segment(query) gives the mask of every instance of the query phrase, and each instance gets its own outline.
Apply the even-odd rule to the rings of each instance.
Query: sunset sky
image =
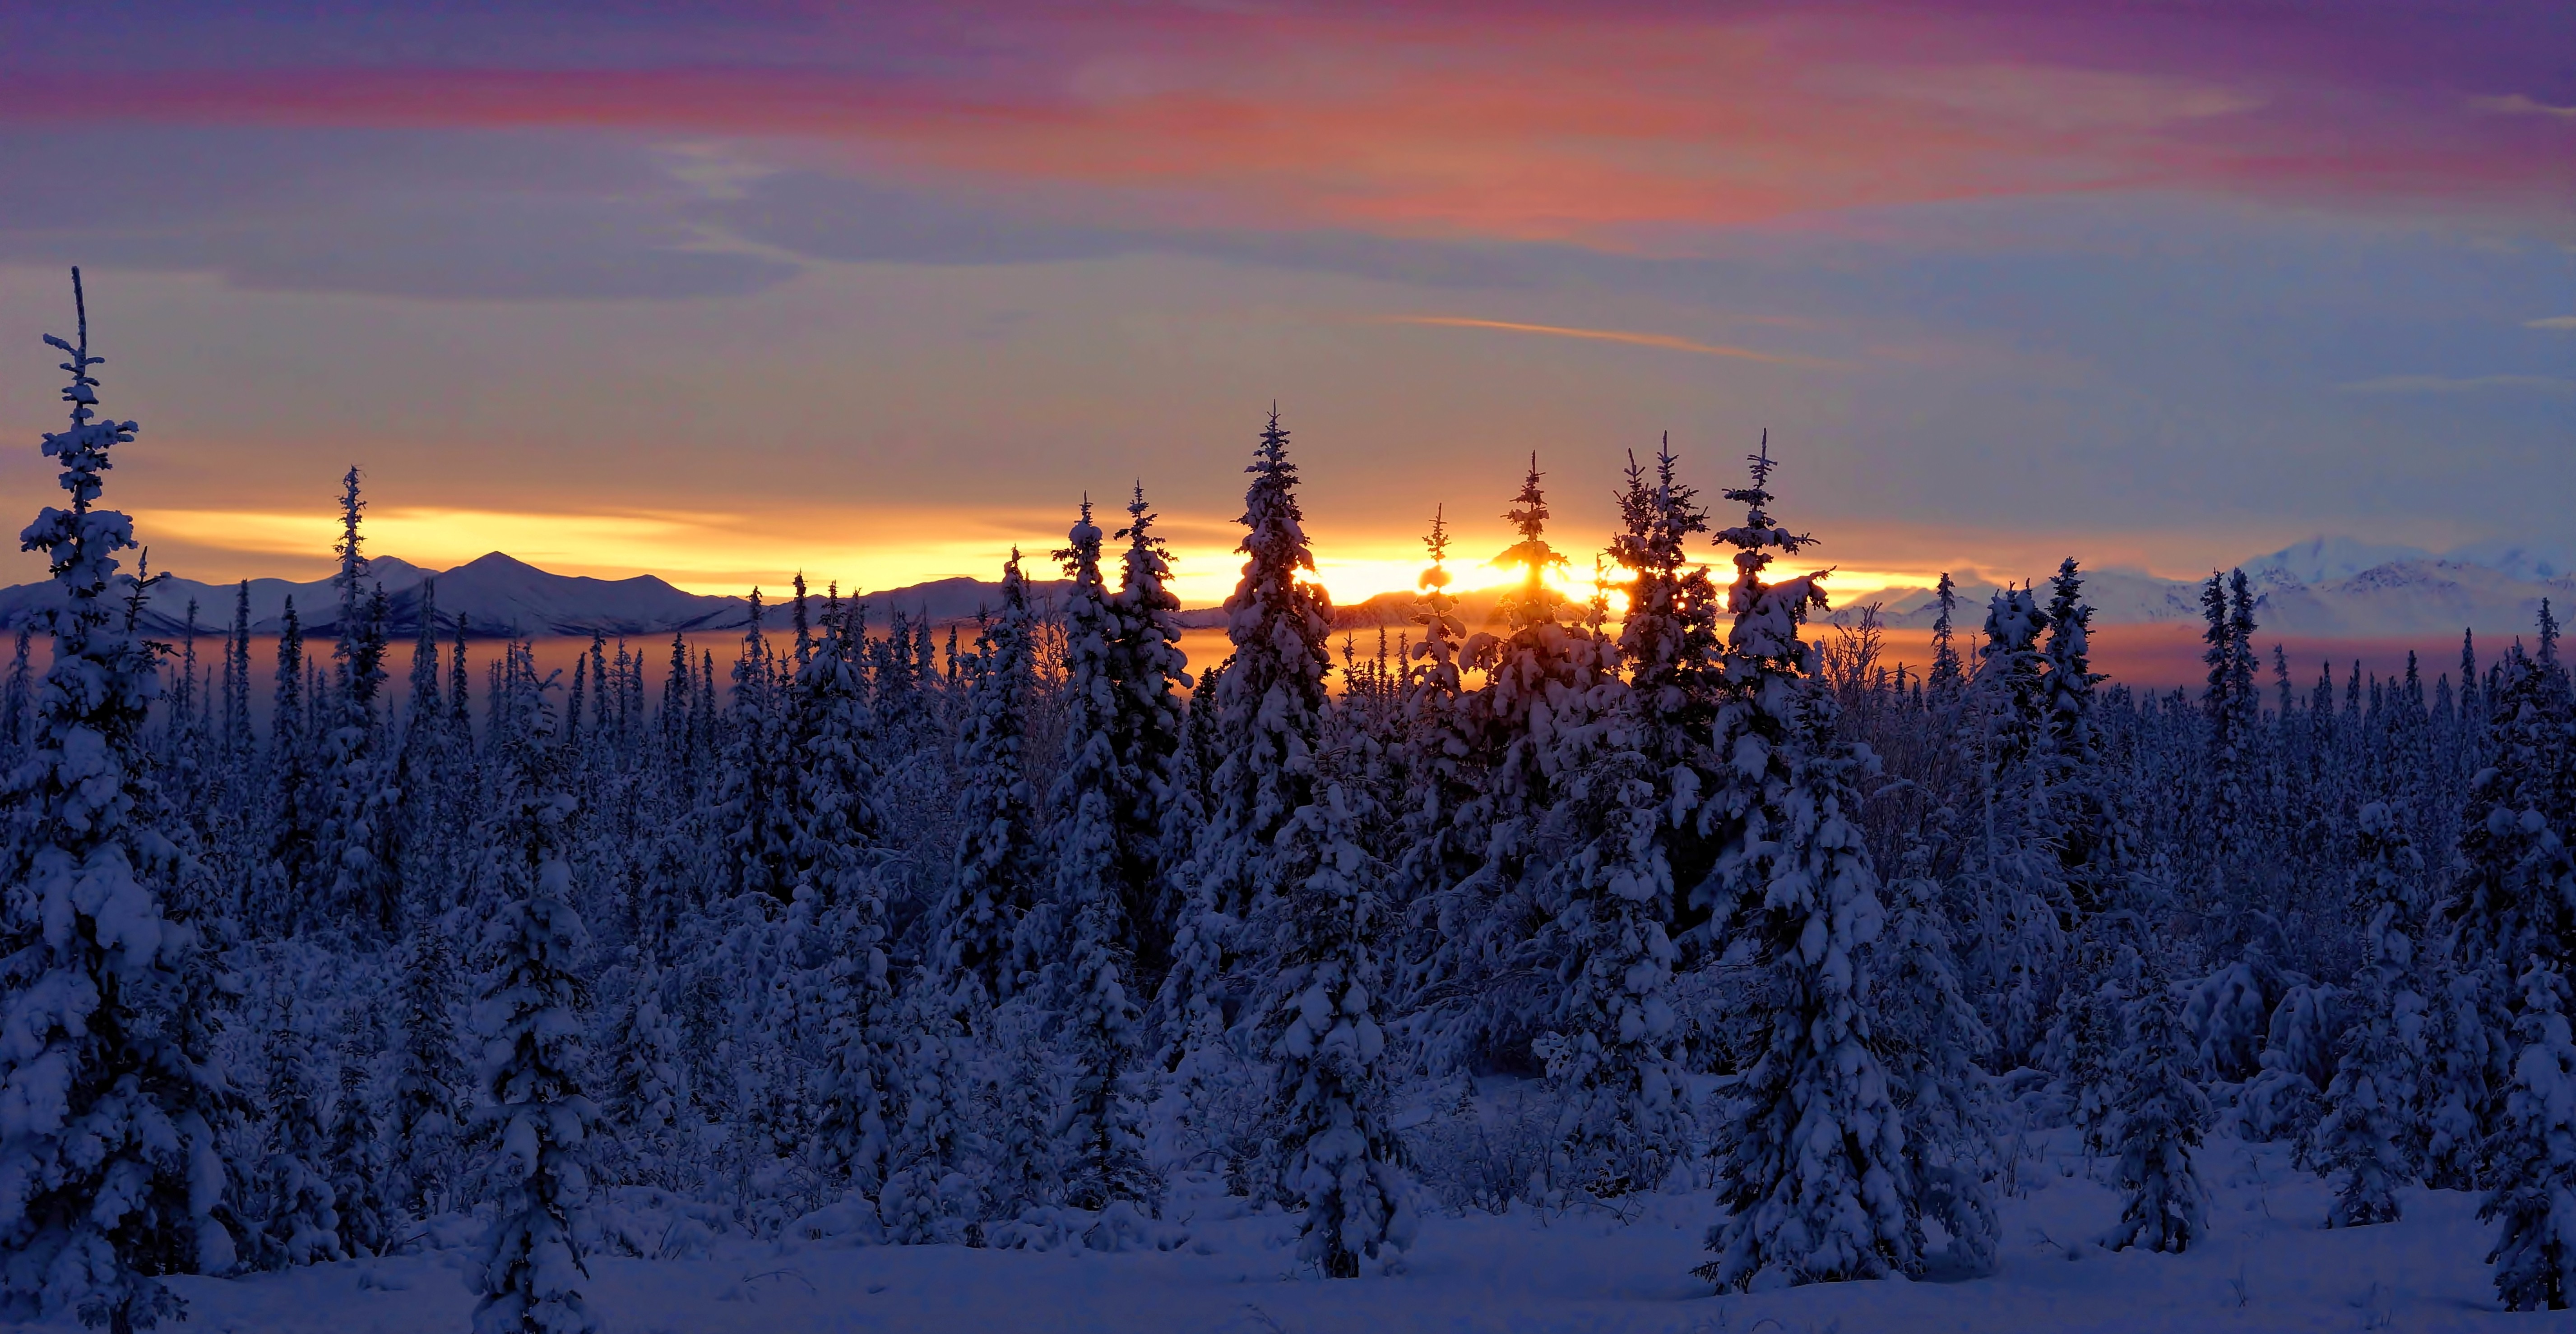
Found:
[[[1500,516],[1533,449],[1549,476],[1560,548],[1586,552],[1606,537],[1618,465],[1668,431],[1690,477],[1714,493],[1768,427],[1787,521],[1817,533],[1853,588],[1957,571],[2036,574],[2064,555],[2185,575],[2325,530],[2384,541],[2563,540],[2576,466],[2576,14],[2566,0],[2214,4],[656,4],[387,6],[307,3],[0,5],[0,431],[0,485],[21,513],[52,497],[36,434],[59,420],[43,332],[70,332],[68,263],[84,265],[110,410],[144,423],[109,487],[165,566],[202,579],[325,572],[338,473],[366,468],[377,552],[443,566],[498,548],[562,573],[655,573],[707,592],[780,585],[794,569],[871,588],[994,570],[1007,546],[1053,547],[1083,493],[1117,507],[1140,477],[1176,544],[1193,605],[1224,595],[1245,457],[1274,399],[1295,436],[1311,530],[1338,598],[1409,586],[1431,509],[1444,503],[1470,563],[1504,546]]]

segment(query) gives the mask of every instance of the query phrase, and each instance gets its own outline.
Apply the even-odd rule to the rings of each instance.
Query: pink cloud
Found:
[[[1578,14],[1458,8],[1379,17],[1138,12],[1086,23],[1023,15],[905,35],[909,58],[843,59],[867,48],[864,25],[820,19],[799,29],[794,58],[696,67],[173,70],[125,86],[110,114],[161,121],[577,129],[748,140],[851,170],[1012,194],[1024,204],[1090,220],[1263,227],[1334,226],[1401,234],[1487,236],[1630,248],[1695,228],[1742,226],[1818,212],[1962,199],[2151,188],[2299,198],[2466,201],[2507,208],[2564,207],[2569,126],[2550,116],[2500,116],[2439,80],[2390,75],[2388,41],[2342,60],[2248,62],[2283,34],[2247,25],[2204,24],[2197,50],[2174,23],[2002,21],[1894,10],[1726,20],[1635,10]],[[0,106],[0,114],[42,115],[61,93],[40,75]]]

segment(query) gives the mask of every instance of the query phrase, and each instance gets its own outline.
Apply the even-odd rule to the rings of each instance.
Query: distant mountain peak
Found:
[[[2319,534],[2275,552],[2255,556],[2240,563],[2250,579],[2267,586],[2310,586],[2345,579],[2384,564],[2430,558],[2431,552],[2409,545],[2367,542],[2344,535]]]

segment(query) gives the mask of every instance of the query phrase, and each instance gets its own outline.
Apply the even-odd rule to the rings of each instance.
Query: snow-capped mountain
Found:
[[[2465,628],[2510,636],[2533,627],[2543,598],[2562,612],[2576,602],[2576,564],[2552,548],[2505,542],[2477,542],[2438,556],[2420,548],[2322,535],[2240,562],[2257,593],[2256,619],[2266,632],[2328,637],[2455,634]],[[2099,625],[2186,622],[2200,618],[2200,581],[2165,579],[2129,569],[2087,570],[2084,593]],[[1863,607],[1878,603],[1883,624],[1902,629],[1927,629],[1939,613],[1930,589],[1897,588],[1836,593],[1829,623],[1850,623]],[[1963,585],[1958,589],[1960,627],[1973,630],[1995,588]],[[2045,594],[2044,570],[2034,576]]]
[[[461,617],[470,635],[639,635],[743,629],[749,620],[746,598],[691,594],[649,574],[616,580],[555,574],[496,551],[446,571],[429,570],[390,556],[368,561],[368,581],[387,591],[395,635],[416,633],[426,584],[435,579],[435,607],[444,633]],[[278,634],[290,599],[306,634],[336,632],[339,615],[338,595],[329,577],[306,582],[264,577],[247,581],[251,628],[257,636]],[[1000,606],[1000,584],[958,577],[864,595],[879,626],[890,609],[940,622],[970,619],[981,609]],[[172,577],[154,587],[141,622],[151,634],[182,634],[192,600],[201,633],[231,624],[241,587]],[[59,586],[47,581],[0,589],[0,628],[19,626],[35,613],[59,604]],[[1032,595],[1050,597],[1059,582],[1031,581]],[[766,620],[775,629],[787,622],[774,597]]]

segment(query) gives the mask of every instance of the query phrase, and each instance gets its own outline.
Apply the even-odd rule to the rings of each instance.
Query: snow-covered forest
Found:
[[[394,1254],[460,1254],[477,1330],[589,1330],[595,1269],[617,1258],[675,1264],[743,1244],[1101,1253],[1181,1251],[1227,1219],[1275,1219],[1286,1269],[1395,1285],[1435,1233],[1526,1210],[1622,1222],[1694,1209],[1691,1292],[1984,1274],[2027,1246],[2000,1221],[2050,1147],[2121,1201],[2108,1229],[2051,1243],[2181,1263],[2212,1231],[2216,1139],[2257,1146],[2324,1183],[2311,1225],[2386,1227],[2429,1191],[2469,1192],[2483,1229],[2453,1229],[2508,1308],[2561,1308],[2576,1284],[2576,1042],[2569,1029],[2576,703],[2547,608],[2529,638],[2382,679],[2299,676],[2263,648],[2243,575],[2210,577],[2205,689],[2141,694],[2089,670],[2083,569],[1944,611],[1929,672],[1888,666],[1875,625],[1809,626],[1824,599],[1789,466],[1633,458],[1614,533],[1552,528],[1542,473],[1492,487],[1518,531],[1507,628],[1471,634],[1452,610],[1447,533],[1432,518],[1413,632],[1358,645],[1334,637],[1304,530],[1292,437],[1274,412],[1251,451],[1228,659],[1191,674],[1150,502],[1079,510],[1059,551],[1011,555],[994,615],[939,630],[797,581],[732,659],[604,638],[568,673],[539,670],[527,644],[392,632],[366,571],[359,471],[347,475],[336,633],[252,661],[250,628],[162,642],[137,626],[154,588],[101,486],[137,426],[102,415],[85,320],[65,351],[71,424],[42,442],[68,496],[24,530],[65,594],[41,672],[24,633],[0,705],[8,825],[0,942],[0,1317],[138,1328],[184,1313],[176,1275],[253,1275]],[[1569,603],[1551,579],[1599,551],[1620,595]],[[1044,607],[1019,591],[1041,573],[1071,587]]]

